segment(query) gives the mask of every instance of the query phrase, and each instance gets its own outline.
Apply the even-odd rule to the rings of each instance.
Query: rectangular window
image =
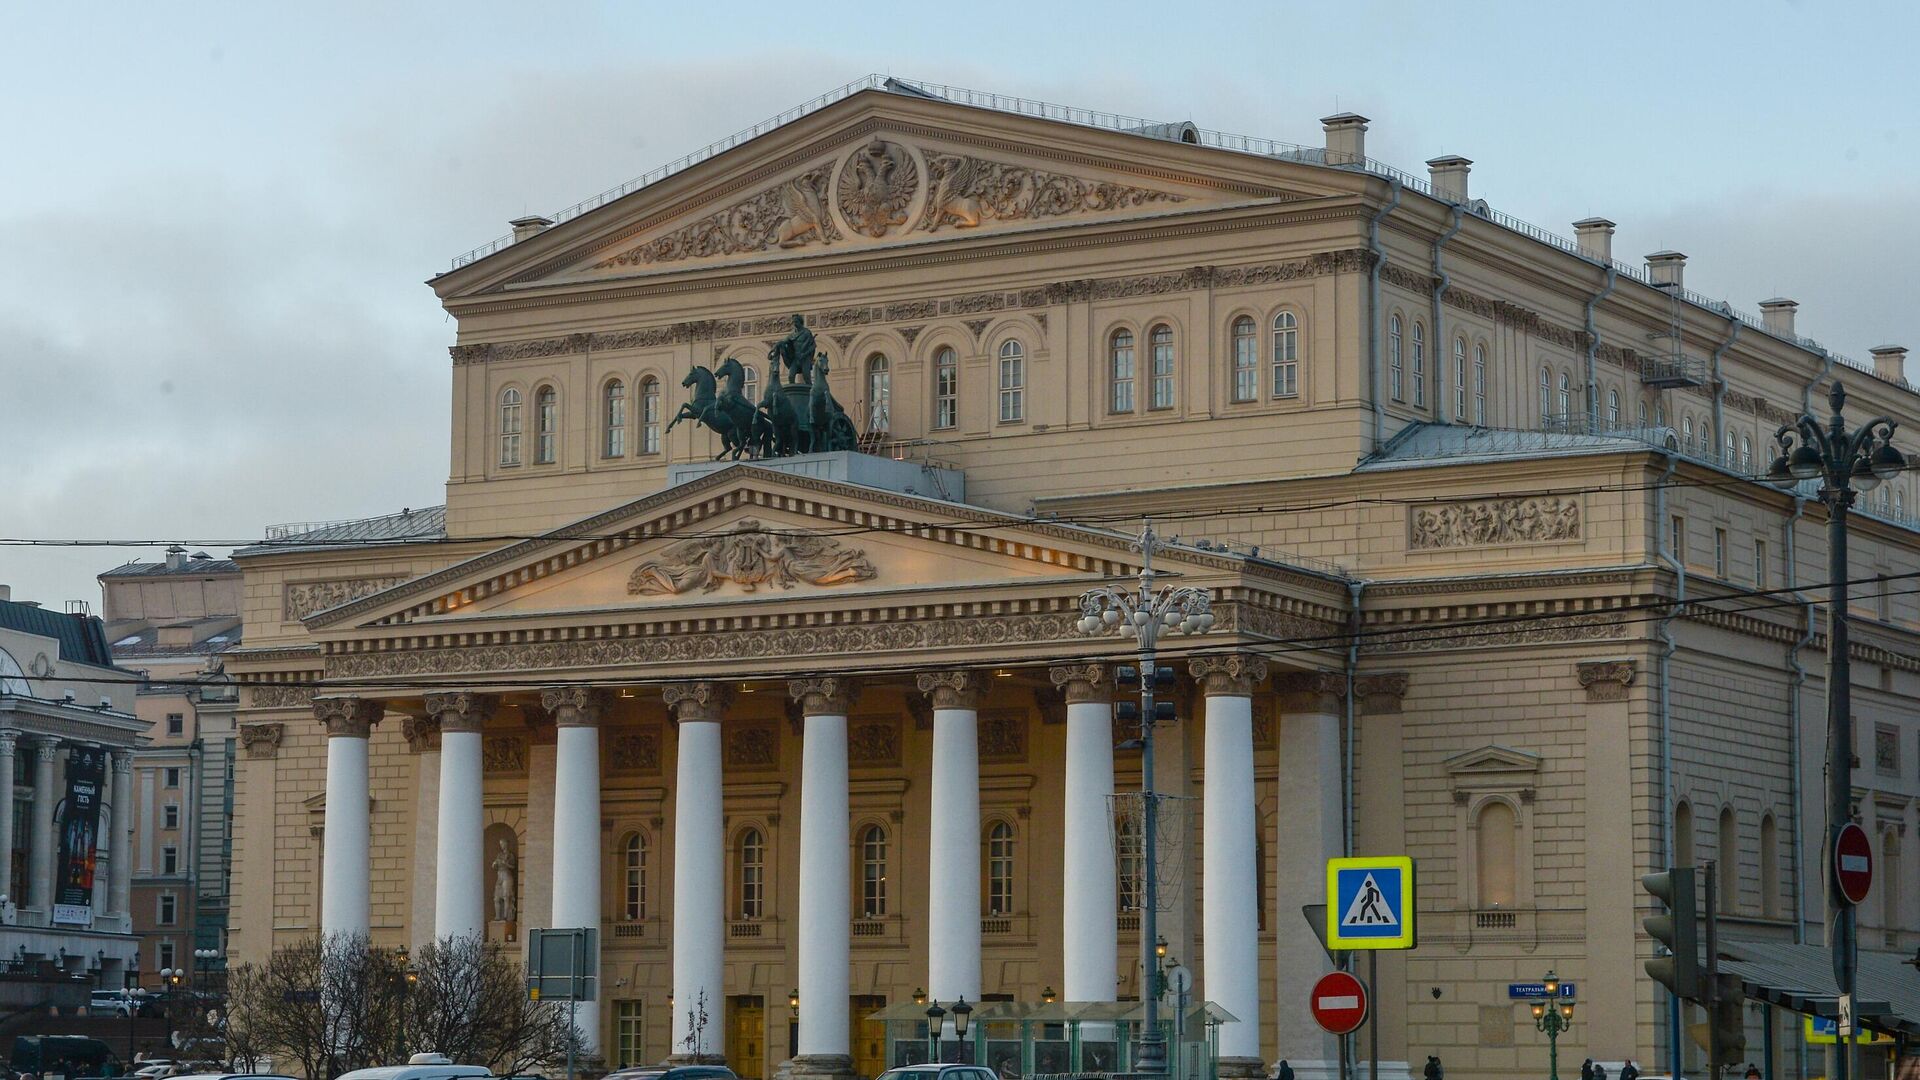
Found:
[[[1874,745],[1875,755],[1875,771],[1881,775],[1898,777],[1901,773],[1899,759],[1899,738],[1897,728],[1885,725],[1877,725],[1875,731]]]
[[[952,349],[943,348],[936,357],[936,396],[935,427],[939,429],[950,429],[957,426],[957,384],[958,370],[957,357]]]
[[[166,893],[158,897],[157,923],[165,927],[175,925],[177,916],[177,897],[171,893]],[[162,957],[170,957],[172,951],[171,942],[163,942],[161,946]],[[163,966],[172,966],[169,958],[163,961]]]
[[[166,735],[175,736],[183,734],[184,728],[184,716],[180,713],[167,713],[166,718]]]
[[[1727,566],[1727,531],[1723,528],[1716,528],[1714,534],[1714,560],[1715,576],[1724,580],[1728,577]]]
[[[178,873],[178,849],[173,846],[166,846],[162,848],[161,873],[167,875]]]
[[[1022,356],[1003,356],[999,359],[999,418],[1002,423],[1017,423],[1024,419],[1024,364]]]
[[[1754,569],[1753,578],[1756,589],[1763,590],[1770,588],[1769,581],[1769,569],[1767,545],[1766,541],[1755,539],[1754,544]]]
[[[617,1067],[623,1068],[643,1064],[646,1060],[644,1053],[644,1025],[643,1002],[636,1000],[615,1000],[615,1011]]]
[[[164,770],[164,787],[171,789],[178,789],[181,785],[181,774],[182,770],[178,767],[169,767]]]
[[[606,390],[605,440],[603,454],[607,457],[620,457],[625,455],[626,413],[625,386],[617,381],[609,384]]]
[[[157,946],[157,957],[160,968],[169,968],[175,966],[176,961],[175,944],[170,940],[163,940]],[[168,896],[162,899],[167,902],[162,906],[162,911],[168,913],[162,921],[169,924],[172,922],[171,911],[171,903],[174,897]]]
[[[1166,326],[1154,328],[1150,339],[1151,391],[1150,407],[1154,409],[1168,409],[1174,405],[1174,348],[1172,331]]]
[[[180,820],[180,807],[176,804],[168,804],[163,809],[163,827],[167,829],[178,829]]]
[[[1672,559],[1683,566],[1687,564],[1686,540],[1684,518],[1676,514],[1671,520],[1671,526],[1669,542],[1670,552]]]
[[[640,448],[642,453],[653,454],[660,452],[661,432],[660,424],[661,416],[661,399],[658,382],[650,378],[642,382],[642,443]]]

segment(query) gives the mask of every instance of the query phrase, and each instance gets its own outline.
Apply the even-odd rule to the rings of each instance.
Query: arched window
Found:
[[[1637,403],[1636,419],[1638,428],[1645,428],[1649,426],[1648,403],[1643,399]]]
[[[1694,424],[1691,415],[1682,418],[1683,444],[1685,451],[1690,454],[1694,451]]]
[[[1454,350],[1455,402],[1455,422],[1465,422],[1468,414],[1467,374],[1466,363],[1466,344],[1464,338],[1457,338]]]
[[[1563,370],[1560,374],[1558,380],[1557,405],[1557,413],[1564,420],[1571,420],[1570,401],[1570,381],[1569,374]]]
[[[1022,421],[1024,417],[1024,352],[1021,343],[1016,340],[1008,340],[1000,346],[998,359],[999,389],[999,418],[1001,423],[1013,423]]]
[[[763,834],[756,828],[749,828],[741,834],[737,843],[737,884],[739,900],[739,916],[744,919],[761,919],[764,914],[765,884],[765,843]]]
[[[556,461],[558,420],[557,392],[553,386],[543,386],[536,393],[535,405],[536,417],[536,441],[535,464],[549,464]]]
[[[1395,401],[1404,401],[1404,367],[1402,333],[1402,324],[1400,316],[1396,314],[1390,317],[1388,340],[1389,385],[1390,397]]]
[[[1014,833],[1011,825],[1003,821],[995,821],[987,832],[985,857],[986,883],[986,915],[1006,915],[1014,912]]]
[[[1752,472],[1752,445],[1750,435],[1743,433],[1740,437],[1740,446],[1739,467],[1744,472]]]
[[[1151,368],[1150,409],[1167,409],[1173,407],[1175,390],[1174,371],[1175,362],[1174,345],[1174,334],[1170,326],[1163,324],[1154,327],[1150,332],[1150,358]]]
[[[1477,885],[1477,903],[1480,908],[1512,907],[1516,897],[1516,872],[1517,818],[1511,806],[1497,798],[1484,803],[1477,816],[1475,826]]]
[[[1609,387],[1607,398],[1607,425],[1609,430],[1619,429],[1620,421],[1620,399],[1618,389]]]
[[[661,400],[658,380],[648,376],[641,383],[641,420],[642,426],[640,452],[648,454],[659,453],[661,448]]]
[[[1703,419],[1701,423],[1699,445],[1701,456],[1710,459],[1717,453],[1711,421]]]
[[[759,394],[758,383],[759,375],[758,371],[746,358],[742,358],[743,376],[741,382],[741,396],[749,402],[757,405],[759,401]]]
[[[1425,345],[1423,324],[1416,320],[1412,328],[1412,365],[1413,403],[1417,406],[1425,406]]]
[[[935,377],[935,394],[934,427],[938,429],[950,429],[957,426],[958,382],[958,367],[957,354],[952,348],[943,346],[937,351],[934,359]]]
[[[1693,814],[1690,804],[1686,802],[1680,802],[1675,808],[1673,824],[1673,865],[1685,867],[1695,865],[1695,855]]]
[[[887,881],[888,843],[886,831],[878,825],[870,825],[862,831],[860,841],[862,911],[865,918],[881,918],[887,915],[888,904]]]
[[[1737,910],[1737,901],[1741,877],[1738,847],[1736,815],[1731,807],[1723,807],[1719,816],[1716,855],[1719,865],[1718,903],[1721,913],[1731,913]]]
[[[1117,905],[1120,912],[1137,912],[1142,904],[1144,877],[1143,849],[1139,821],[1130,815],[1120,815],[1115,820]]]
[[[1121,329],[1113,332],[1109,341],[1110,411],[1114,413],[1130,413],[1134,411],[1134,339],[1131,330]]]
[[[1725,441],[1725,459],[1723,463],[1727,468],[1737,468],[1739,461],[1736,433],[1731,429],[1725,429],[1723,433]]]
[[[1889,501],[1889,494],[1888,490],[1885,486],[1881,486],[1875,496],[1876,509],[1884,515],[1888,509]]]
[[[1543,366],[1539,373],[1539,393],[1540,415],[1543,426],[1552,413],[1552,374],[1550,368]]]
[[[1477,344],[1474,350],[1474,378],[1475,422],[1483,426],[1488,423],[1487,400],[1487,352],[1485,344]]]
[[[623,846],[622,861],[623,914],[627,921],[637,921],[646,918],[646,887],[645,876],[647,860],[647,849],[644,834],[636,832],[629,835]]]
[[[1258,354],[1255,322],[1251,317],[1243,316],[1234,321],[1231,330],[1233,368],[1232,373],[1232,402],[1252,402],[1257,394],[1258,372]]]
[[[1272,392],[1273,397],[1294,397],[1299,395],[1299,326],[1297,316],[1290,312],[1282,311],[1275,316],[1273,329]]]
[[[890,362],[884,354],[874,354],[867,360],[867,419],[866,430],[870,432],[887,432],[890,427]]]
[[[1770,918],[1779,918],[1781,910],[1780,896],[1782,884],[1778,864],[1778,826],[1772,814],[1766,814],[1762,820],[1760,834],[1761,847],[1760,856],[1760,884],[1762,895],[1762,914]]]
[[[604,431],[603,454],[607,457],[624,457],[627,419],[626,389],[622,381],[616,379],[607,383],[604,392]]]
[[[499,461],[502,466],[513,466],[521,463],[522,401],[520,392],[513,388],[509,388],[501,394],[499,431],[500,443],[500,456]]]
[[[1905,520],[1903,491],[1896,487],[1892,493],[1893,516],[1898,520]]]
[[[1654,407],[1655,413],[1654,421],[1656,426],[1660,427],[1664,427],[1668,426],[1668,421],[1663,402],[1656,402]]]

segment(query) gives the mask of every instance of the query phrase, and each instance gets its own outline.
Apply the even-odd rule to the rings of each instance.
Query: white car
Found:
[[[472,1080],[491,1076],[490,1070],[484,1066],[456,1065],[443,1055],[431,1053],[414,1054],[406,1065],[368,1068],[345,1073],[336,1080]]]
[[[129,1017],[134,1015],[140,1004],[140,1000],[125,990],[96,990],[91,993],[88,1008],[89,1014],[103,1016]]]

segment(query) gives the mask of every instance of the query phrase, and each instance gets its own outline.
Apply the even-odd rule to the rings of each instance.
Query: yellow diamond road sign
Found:
[[[1327,861],[1327,948],[1337,950],[1376,949],[1408,949],[1416,947],[1415,918],[1415,872],[1412,858],[1402,856],[1335,858]]]

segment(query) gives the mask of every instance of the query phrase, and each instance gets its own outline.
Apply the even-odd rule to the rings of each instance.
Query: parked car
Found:
[[[137,1013],[141,1001],[128,990],[94,990],[90,996],[88,1010],[91,1015],[130,1017]]]
[[[665,1067],[657,1066],[631,1067],[608,1074],[603,1080],[740,1080],[728,1067],[707,1065]]]
[[[414,1054],[406,1065],[377,1067],[351,1071],[340,1076],[337,1080],[462,1080],[491,1077],[491,1072],[486,1066],[456,1065],[443,1055],[431,1053]]]
[[[103,1076],[109,1065],[118,1065],[118,1060],[104,1041],[92,1037],[52,1035],[24,1035],[14,1038],[10,1067],[15,1075],[29,1072],[43,1076],[48,1073],[59,1073],[71,1076]]]
[[[927,1063],[896,1068],[883,1073],[877,1080],[999,1080],[992,1071],[983,1066],[952,1063]]]
[[[294,1080],[294,1078],[280,1074],[262,1073],[197,1072],[176,1075],[172,1080]]]

